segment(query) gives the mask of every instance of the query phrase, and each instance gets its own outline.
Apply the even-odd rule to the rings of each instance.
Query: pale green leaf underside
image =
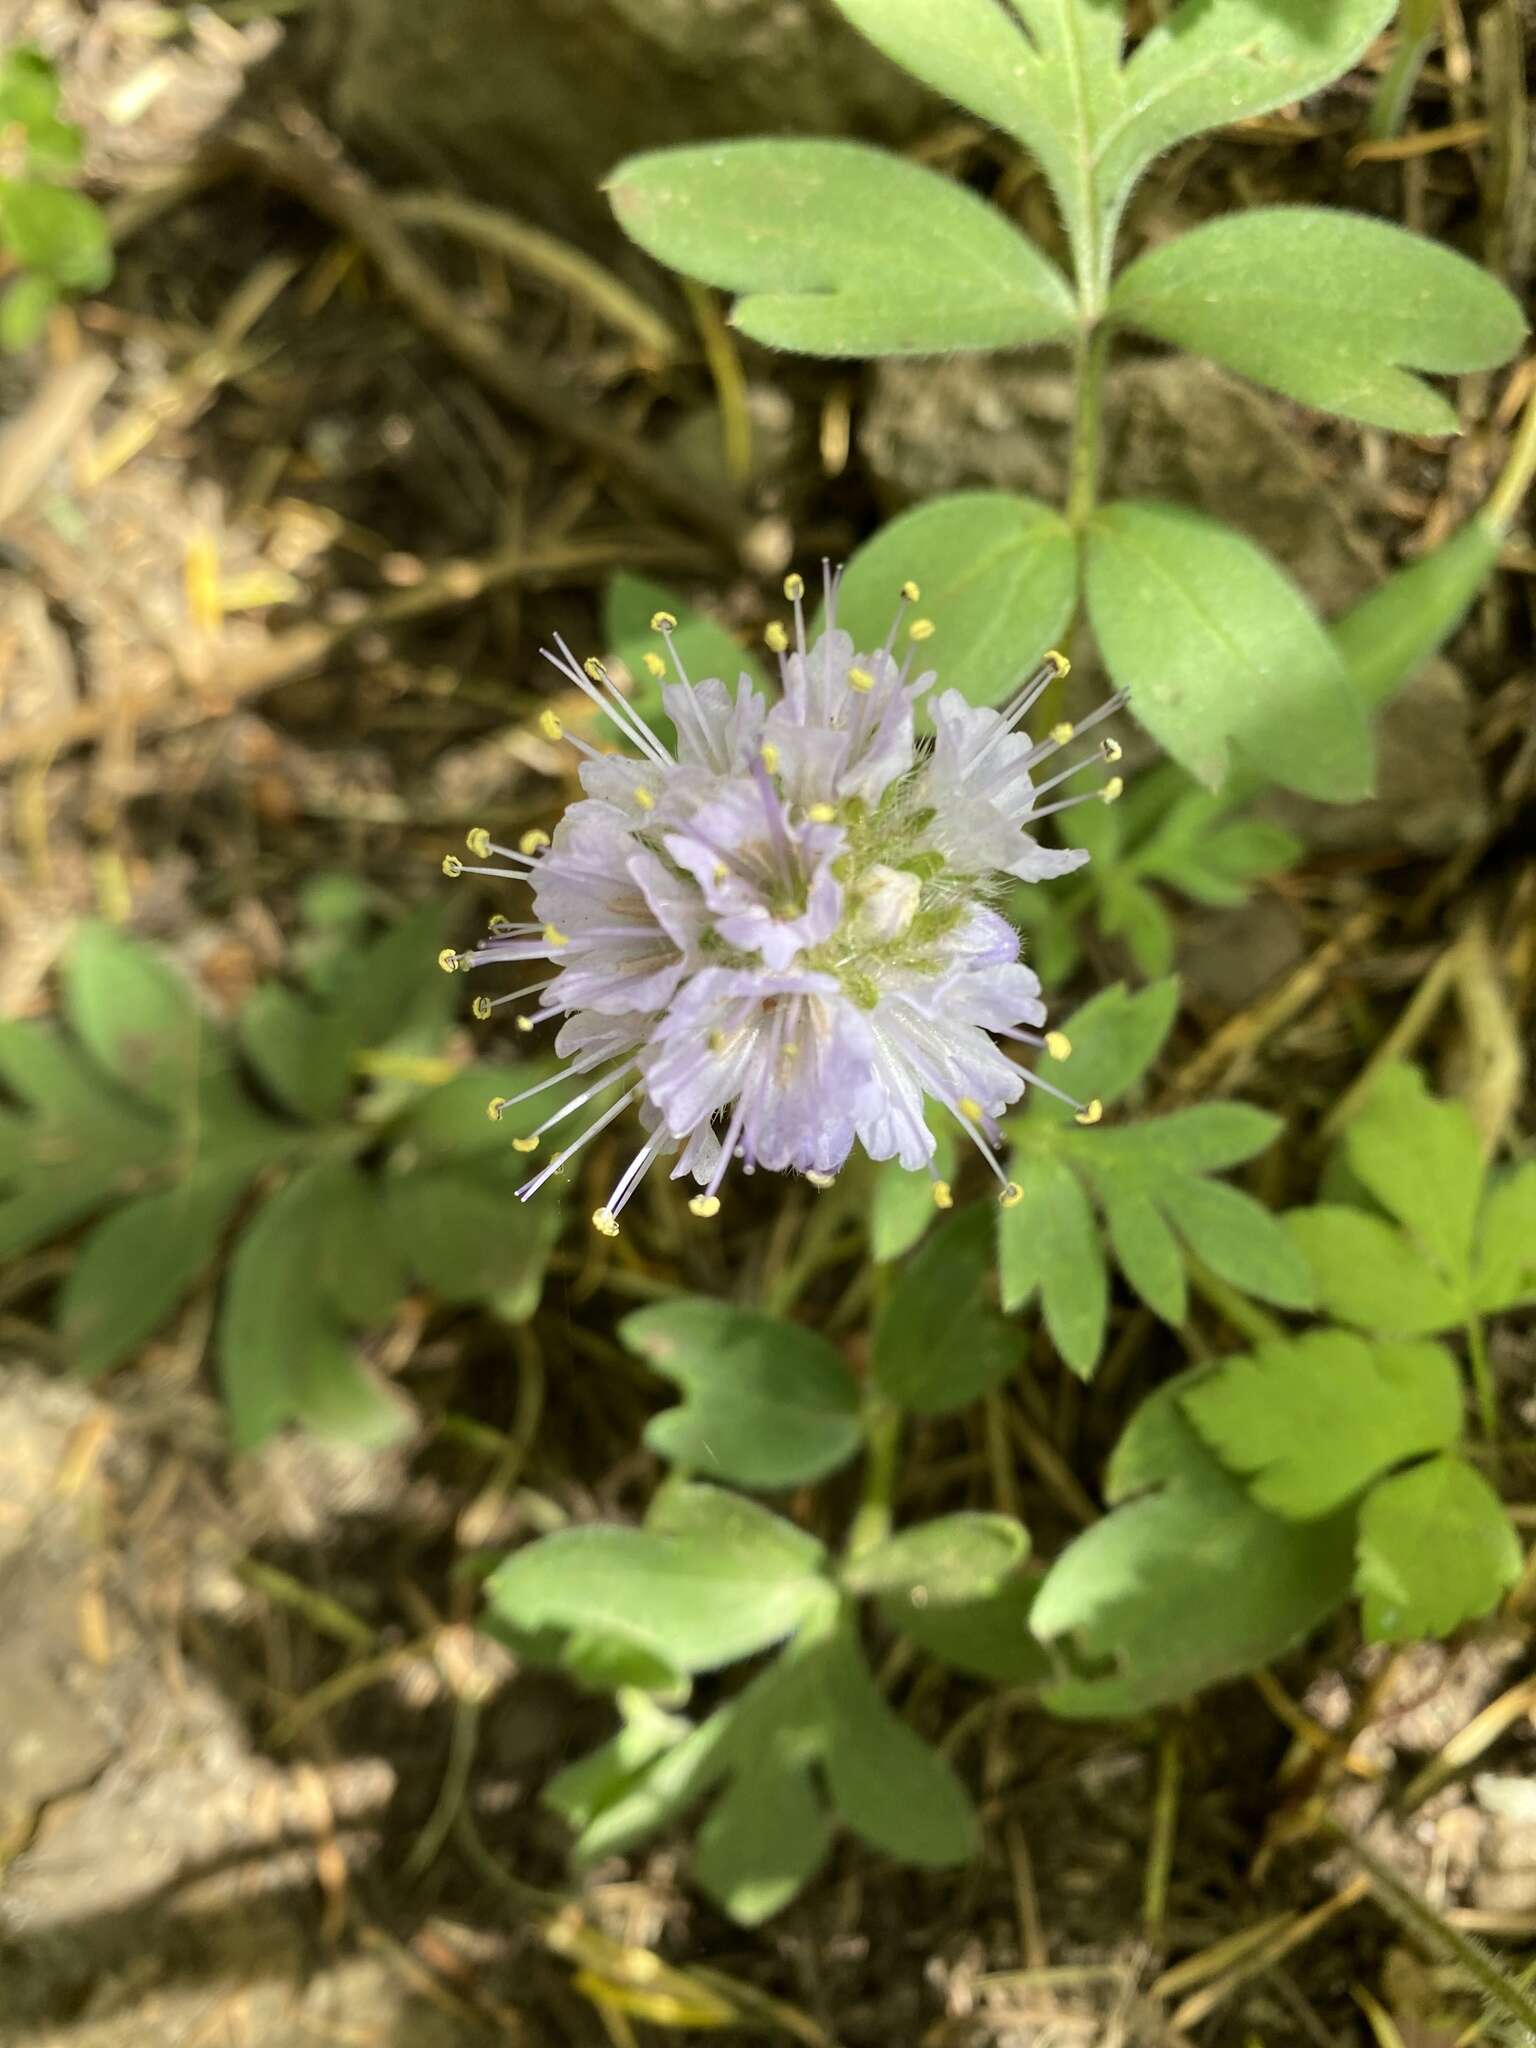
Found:
[[[1384,223],[1342,211],[1288,206],[1254,209],[1210,221],[1151,250],[1120,275],[1111,297],[1112,314],[1149,334],[1207,357],[1311,406],[1385,429],[1416,433],[1451,433],[1459,425],[1453,407],[1411,371],[1451,373],[1491,368],[1516,352],[1525,326],[1515,300],[1491,275],[1447,248]]]
[[[1011,346],[1067,337],[1076,329],[1074,303],[1063,276],[997,211],[953,181],[877,149],[840,141],[766,139],[669,149],[631,157],[617,167],[607,187],[620,224],[650,255],[688,275],[740,294],[732,319],[741,330],[764,344],[820,355],[914,354]]]
[[[1367,1497],[1360,1515],[1356,1578],[1366,1634],[1372,1640],[1403,1641],[1447,1635],[1464,1622],[1489,1612],[1523,1567],[1520,1542],[1505,1508],[1485,1478],[1457,1456],[1438,1456],[1378,1484]]]
[[[1155,501],[1124,501],[1101,508],[1089,528],[1086,558],[1086,601],[1101,651],[1114,680],[1129,691],[1138,721],[1185,767],[1214,788],[1228,775],[1234,749],[1272,781],[1319,798],[1341,800],[1367,795],[1372,780],[1370,732],[1337,650],[1302,594],[1274,563],[1234,530],[1190,509]]]
[[[1343,1506],[1373,1480],[1409,1458],[1455,1444],[1462,1428],[1462,1389],[1455,1362],[1442,1345],[1426,1342],[1371,1342],[1342,1331],[1330,1330],[1258,1348],[1252,1355],[1224,1361],[1192,1384],[1182,1398],[1185,1413],[1223,1465],[1245,1479],[1257,1504],[1292,1519],[1311,1519]]]
[[[850,561],[838,592],[838,621],[862,648],[879,648],[887,637],[903,582],[915,579],[921,591],[920,608],[938,627],[922,653],[939,672],[940,688],[958,688],[975,705],[997,704],[1036,666],[1042,653],[1064,633],[1074,605],[1077,574],[1076,544],[1059,512],[1027,496],[980,490],[936,498],[888,522]]]

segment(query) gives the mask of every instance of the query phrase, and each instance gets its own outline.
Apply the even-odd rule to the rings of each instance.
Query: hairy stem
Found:
[[[1096,507],[1100,466],[1103,385],[1110,331],[1105,325],[1086,319],[1079,331],[1074,360],[1074,408],[1066,517],[1074,532],[1081,533]]]
[[[847,1556],[856,1557],[884,1540],[890,1532],[901,1435],[901,1411],[895,1405],[877,1397],[870,1402],[865,1415],[866,1452],[861,1502],[848,1535]]]
[[[1322,1826],[1362,1865],[1383,1904],[1442,1953],[1448,1953],[1466,1971],[1491,2003],[1536,2039],[1536,2000],[1524,1983],[1507,1973],[1489,1951],[1448,1923],[1398,1878],[1386,1863],[1358,1837],[1331,1816],[1323,1816]]]

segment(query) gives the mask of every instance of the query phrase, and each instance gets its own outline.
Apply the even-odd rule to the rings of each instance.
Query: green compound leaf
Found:
[[[1259,1666],[1291,1647],[1346,1598],[1350,1585],[1355,1519],[1348,1511],[1300,1524],[1264,1511],[1207,1450],[1179,1407],[1191,1383],[1188,1375],[1161,1388],[1138,1409],[1111,1458],[1105,1493],[1115,1511],[1073,1541],[1049,1571],[1031,1611],[1035,1634],[1080,1661],[1085,1674],[1048,1684],[1041,1695],[1051,1711],[1073,1719],[1122,1716],[1178,1699]]]
[[[684,1391],[684,1404],[652,1419],[645,1431],[645,1442],[677,1467],[751,1488],[773,1489],[812,1482],[841,1467],[859,1447],[862,1434],[856,1385],[834,1348],[816,1333],[792,1323],[711,1300],[683,1298],[644,1308],[626,1317],[618,1329],[624,1343]]]
[[[662,685],[679,680],[679,672],[694,683],[713,677],[723,681],[734,695],[739,676],[746,673],[758,687],[766,686],[766,674],[758,653],[741,645],[720,624],[659,583],[621,571],[610,580],[605,597],[603,630],[612,661],[622,665],[634,682],[626,695],[646,718],[661,717]],[[659,612],[667,612],[678,621],[669,644],[651,629],[650,620]],[[650,654],[666,661],[666,675],[652,678],[644,660]]]
[[[199,1067],[217,1062],[220,1034],[197,1010],[191,988],[154,950],[108,924],[82,925],[67,958],[64,973],[64,1007],[73,1030],[90,1056],[121,1085],[164,1112],[190,1110]]]
[[[590,1527],[560,1530],[511,1555],[488,1580],[487,1594],[499,1617],[519,1630],[592,1630],[634,1644],[682,1673],[712,1670],[780,1642],[830,1598],[821,1546],[787,1522],[749,1501],[708,1486],[686,1484],[661,1494],[644,1528]]]
[[[998,1514],[963,1512],[942,1516],[888,1538],[848,1560],[838,1576],[845,1590],[856,1595],[892,1595],[916,1608],[951,1607],[972,1603],[993,1595],[1029,1552],[1029,1533],[1017,1520]]]
[[[895,1160],[878,1163],[873,1172],[874,1191],[869,1210],[870,1254],[877,1264],[889,1263],[910,1250],[924,1236],[938,1215],[933,1196],[934,1182],[927,1171],[906,1171]],[[946,1183],[954,1178],[958,1146],[951,1131],[944,1129],[937,1134],[931,1165],[935,1174]]]
[[[320,1011],[296,991],[277,982],[266,982],[253,991],[239,1012],[236,1028],[242,1050],[263,1083],[285,1108],[314,1123],[327,1122],[342,1115],[354,1085],[351,1061],[354,1048],[331,1014]]]
[[[1271,781],[1321,799],[1343,800],[1368,794],[1372,777],[1370,732],[1335,645],[1298,589],[1263,553],[1227,526],[1189,509],[1154,501],[1126,501],[1101,508],[1091,522],[1087,538],[1086,591],[1089,613],[1107,666],[1145,728],[1198,779],[1215,788],[1227,776],[1235,749]]]
[[[1464,1284],[1469,1269],[1483,1180],[1482,1155],[1476,1127],[1462,1103],[1432,1098],[1419,1070],[1396,1061],[1382,1069],[1361,1112],[1348,1125],[1344,1143],[1351,1169],[1384,1209],[1397,1218],[1422,1251],[1447,1278]]]
[[[1410,679],[1458,627],[1496,566],[1504,536],[1501,528],[1477,514],[1438,548],[1395,573],[1329,627],[1357,697],[1368,710],[1384,703],[1400,685]]]
[[[81,194],[51,185],[13,181],[0,183],[0,243],[6,244],[24,268],[41,273],[64,289],[89,292],[103,288],[114,272],[111,244],[103,212]]]
[[[1120,1101],[1145,1074],[1163,1048],[1179,1010],[1179,983],[1173,976],[1133,993],[1121,982],[1104,989],[1073,1015],[1065,1029],[1072,1050],[1064,1062],[1045,1054],[1033,1064],[1040,1077],[1084,1103],[1096,1097],[1108,1107]],[[1068,1125],[1075,1114],[1071,1106],[1041,1089],[1028,1092],[1027,1115],[1040,1124]]]
[[[886,1596],[878,1605],[885,1624],[950,1668],[1012,1688],[1040,1686],[1052,1673],[1053,1660],[1031,1632],[1030,1621],[1035,1584],[1021,1573],[1015,1573],[989,1595],[954,1605],[914,1605],[906,1595]]]
[[[1474,1306],[1483,1313],[1491,1313],[1536,1300],[1536,1161],[1531,1161],[1495,1182],[1484,1203],[1477,1234],[1476,1268],[1473,1284]]]
[[[1379,1483],[1366,1498],[1360,1516],[1356,1586],[1362,1601],[1365,1632],[1370,1640],[1395,1642],[1447,1635],[1464,1622],[1487,1614],[1520,1575],[1523,1562],[1520,1541],[1501,1501],[1483,1476],[1457,1456],[1441,1455]]]
[[[650,1737],[655,1757],[621,1778],[619,1758],[610,1754],[575,1790],[589,1804],[596,1788],[604,1799],[575,1844],[575,1858],[583,1867],[632,1846],[717,1791],[729,1807],[717,1826],[707,1819],[699,1840],[710,1845],[695,1873],[724,1908],[749,1925],[778,1909],[818,1863],[832,1818],[839,1818],[887,1854],[934,1868],[963,1863],[975,1852],[977,1826],[968,1798],[950,1766],[893,1713],[867,1671],[850,1619],[829,1604],[812,1613],[780,1656],[736,1697],[679,1740],[670,1729]],[[829,1813],[810,1803],[811,1769],[819,1766],[831,1804]],[[782,1798],[790,1817],[783,1825],[760,1811]],[[569,1771],[559,1793],[568,1801]]]
[[[850,1626],[842,1628],[827,1643],[815,1672],[826,1733],[820,1757],[833,1801],[844,1820],[869,1843],[896,1859],[932,1869],[965,1864],[977,1852],[978,1832],[974,1809],[952,1766],[892,1711],[870,1674]]]
[[[19,1255],[118,1200],[141,1191],[147,1178],[166,1168],[176,1147],[177,1134],[172,1123],[125,1095],[74,1050],[61,1033],[40,1023],[0,1020],[0,1082],[27,1106],[27,1115],[6,1114],[0,1134],[0,1257]]]
[[[41,337],[51,313],[60,300],[59,290],[52,280],[39,272],[29,272],[9,283],[0,299],[0,348],[8,352],[17,352],[29,347]]]
[[[95,1228],[76,1254],[55,1308],[55,1326],[70,1369],[85,1378],[94,1378],[129,1359],[166,1320],[214,1258],[226,1226],[250,1177],[247,1169],[203,1168],[173,1188],[126,1203]]]
[[[319,1169],[324,1174],[323,1223],[315,1248],[318,1286],[323,1297],[348,1324],[364,1329],[387,1321],[408,1290],[407,1266],[392,1238],[387,1213],[375,1181],[349,1161],[338,1161]]]
[[[486,1303],[507,1322],[525,1321],[538,1306],[546,1264],[562,1223],[558,1199],[520,1203],[514,1194],[525,1173],[519,1157],[477,1155],[458,1162],[421,1166],[412,1171],[385,1177],[385,1206],[394,1247],[419,1282],[451,1303]]]
[[[1260,1299],[1286,1308],[1307,1309],[1315,1302],[1315,1288],[1309,1264],[1281,1223],[1267,1208],[1242,1191],[1211,1179],[1191,1177],[1172,1180],[1161,1197],[1166,1211],[1196,1257],[1230,1284]]]
[[[1064,1160],[1048,1153],[1015,1157],[1015,1175],[1022,1194],[1016,1205],[1000,1211],[998,1248],[999,1288],[1004,1309],[1020,1309],[1039,1289],[1046,1328],[1061,1357],[1081,1378],[1090,1375],[1102,1352],[1108,1312],[1108,1277],[1105,1257],[1089,1201],[1078,1178]]]
[[[861,649],[879,648],[887,639],[903,582],[915,579],[921,591],[920,610],[938,626],[929,651],[943,688],[958,688],[975,705],[997,704],[1037,665],[1040,655],[1066,631],[1076,598],[1077,549],[1067,524],[1053,508],[1021,494],[975,491],[939,497],[888,522],[850,561],[838,590],[837,619]]]
[[[978,1204],[953,1216],[931,1234],[901,1274],[886,1303],[875,1329],[872,1366],[875,1384],[887,1398],[918,1414],[938,1414],[961,1408],[1005,1379],[1021,1357],[1021,1335],[998,1315],[989,1298],[991,1267],[991,1205]]]
[[[1189,1385],[1182,1410],[1224,1466],[1246,1480],[1257,1504],[1292,1519],[1312,1519],[1343,1506],[1375,1479],[1413,1456],[1454,1446],[1462,1429],[1462,1387],[1455,1360],[1442,1345],[1423,1342],[1370,1343],[1346,1332],[1329,1330],[1258,1348],[1252,1355],[1224,1361]]]
[[[1012,0],[1012,11],[990,0],[838,0],[839,10],[889,56],[986,121],[1021,139],[1044,168],[1095,296],[1107,284],[1113,226],[1136,179],[1158,154],[1187,137],[1300,99],[1348,68],[1392,14],[1391,0],[1291,0],[1282,10],[1266,0],[1187,1],[1151,30],[1127,65],[1120,66],[1124,19],[1121,7],[1098,0]]]
[[[1208,222],[1148,252],[1120,276],[1111,295],[1111,313],[1147,333],[1207,357],[1306,404],[1388,430],[1424,434],[1457,432],[1455,408],[1410,370],[1449,373],[1491,368],[1516,352],[1526,327],[1516,301],[1490,274],[1438,244],[1362,215],[1301,206],[1250,209]]]
[[[789,1903],[819,1869],[831,1846],[833,1818],[822,1803],[806,1763],[795,1754],[796,1744],[782,1740],[769,1743],[750,1771],[743,1769],[729,1783],[699,1829],[691,1864],[692,1874],[704,1891],[741,1925],[758,1926]]]
[[[1331,1315],[1363,1329],[1419,1336],[1453,1327],[1464,1319],[1463,1294],[1430,1266],[1402,1233],[1380,1218],[1347,1206],[1325,1204],[1289,1213],[1283,1220],[1310,1267],[1321,1306]]]
[[[315,1433],[373,1448],[388,1445],[409,1431],[413,1420],[408,1404],[362,1364],[338,1313],[322,1296],[315,1250],[325,1228],[329,1177],[323,1166],[298,1172],[260,1211],[239,1239],[229,1270],[220,1319],[218,1356],[234,1443],[242,1450],[256,1447],[287,1421],[297,1421]]]
[[[742,332],[770,346],[830,356],[918,354],[1022,345],[1072,335],[1077,321],[1070,290],[1059,272],[997,211],[958,184],[883,151],[840,141],[757,140],[660,150],[626,159],[607,184],[619,224],[648,254],[688,275],[740,294],[732,318]]]
[[[1172,1327],[1181,1327],[1187,1313],[1187,1287],[1184,1257],[1178,1238],[1153,1199],[1115,1181],[1114,1177],[1097,1178],[1111,1250],[1126,1279],[1143,1302]]]
[[[31,45],[19,45],[0,55],[0,126],[9,127],[15,123],[29,132],[56,117],[59,101],[59,88],[55,68],[41,50]]]

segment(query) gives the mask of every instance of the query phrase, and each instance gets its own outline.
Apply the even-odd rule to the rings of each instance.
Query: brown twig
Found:
[[[312,117],[294,112],[289,135],[244,122],[235,127],[222,148],[247,171],[289,191],[356,242],[418,324],[484,386],[539,428],[579,449],[625,479],[658,508],[735,559],[741,557],[753,523],[744,509],[692,476],[663,464],[638,442],[620,433],[597,411],[551,385],[541,365],[511,346],[492,324],[472,314],[412,244],[393,210]]]

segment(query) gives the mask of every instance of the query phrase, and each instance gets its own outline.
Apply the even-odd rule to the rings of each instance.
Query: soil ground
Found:
[[[0,2042],[7,2048],[293,2048],[316,2042],[407,2048],[682,2040],[723,1994],[733,2039],[758,2034],[859,2048],[1153,2044],[1452,2043],[1477,2011],[1467,1991],[1304,1822],[1318,1800],[1357,1829],[1451,1923],[1521,1949],[1536,1938],[1536,1743],[1530,1602],[1450,1647],[1366,1654],[1345,1622],[1282,1668],[1145,1728],[1066,1727],[956,1678],[899,1676],[900,1703],[981,1790],[987,1849],[974,1869],[937,1878],[892,1870],[848,1843],[808,1895],[759,1933],[733,1929],[686,1888],[675,1843],[569,1889],[562,1827],[536,1803],[540,1783],[607,1730],[607,1709],[479,1641],[459,1559],[565,1518],[633,1515],[655,1477],[638,1429],[653,1395],[616,1354],[611,1322],[647,1278],[744,1295],[783,1274],[807,1211],[798,1197],[742,1204],[738,1233],[703,1252],[637,1233],[608,1266],[584,1243],[561,1254],[542,1314],[519,1336],[412,1303],[380,1354],[475,1427],[368,1459],[291,1440],[232,1463],[205,1373],[209,1301],[101,1389],[69,1382],[46,1323],[62,1252],[22,1261],[0,1280]],[[365,874],[385,905],[418,899],[467,824],[550,815],[558,767],[530,727],[535,646],[555,631],[596,646],[599,588],[619,566],[658,576],[756,627],[783,551],[845,553],[885,511],[936,489],[987,481],[1054,493],[1064,460],[1060,367],[965,361],[858,373],[746,353],[741,400],[713,381],[686,303],[659,299],[677,348],[662,362],[570,291],[442,230],[412,229],[454,303],[515,342],[535,403],[465,366],[301,176],[267,180],[208,141],[250,121],[281,150],[316,141],[283,41],[286,16],[106,0],[9,0],[0,29],[56,53],[120,236],[118,279],[0,377],[11,432],[0,453],[1,1013],[42,1013],[72,918],[104,910],[171,947],[226,1008],[283,961],[297,886],[328,867]],[[1499,1131],[1523,1108],[1500,1049],[1529,1038],[1536,984],[1528,824],[1536,774],[1532,540],[1521,532],[1467,628],[1390,713],[1378,802],[1301,819],[1312,853],[1243,912],[1181,919],[1187,1009],[1163,1079],[1201,1061],[1213,1084],[1310,1116],[1336,1096],[1438,962],[1463,947],[1416,1048]],[[1204,502],[1267,542],[1330,611],[1454,527],[1494,475],[1530,374],[1465,381],[1466,436],[1450,448],[1345,432],[1201,367],[1143,357],[1118,372],[1110,458],[1118,483]],[[1425,74],[1413,127],[1493,123],[1461,144],[1353,163],[1368,70],[1307,110],[1179,151],[1152,180],[1132,235],[1239,200],[1299,197],[1366,207],[1457,237],[1529,287],[1528,183],[1499,166],[1508,87],[1485,107],[1456,8],[1450,45]],[[1117,1374],[1083,1394],[1042,1351],[1034,1423],[1090,1490],[1128,1405],[1179,1361],[1172,1338],[1126,1311]],[[908,1468],[925,1510],[994,1499],[980,1425],[931,1425]],[[746,560],[724,561],[709,522],[658,504],[625,449],[680,476],[687,459],[749,507]],[[1495,1339],[1514,1441],[1507,1491],[1536,1524],[1536,1335],[1507,1327]],[[1033,1464],[1008,1479],[1043,1551],[1071,1534],[1070,1497]],[[1173,1757],[1181,1762],[1167,1897],[1147,1924],[1149,1849]],[[991,186],[1018,170],[951,125],[926,150]],[[614,422],[606,449],[567,433],[570,411]],[[1414,1779],[1452,1744],[1447,1782],[1420,1801]],[[1327,949],[1363,915],[1373,937],[1344,960]],[[1301,1140],[1278,1171],[1299,1186],[1316,1167]],[[1083,986],[1124,970],[1095,940]],[[811,1299],[838,1303],[848,1268],[819,1275]],[[1233,1939],[1272,1921],[1273,1945],[1245,1956]],[[723,449],[751,423],[745,478]]]

